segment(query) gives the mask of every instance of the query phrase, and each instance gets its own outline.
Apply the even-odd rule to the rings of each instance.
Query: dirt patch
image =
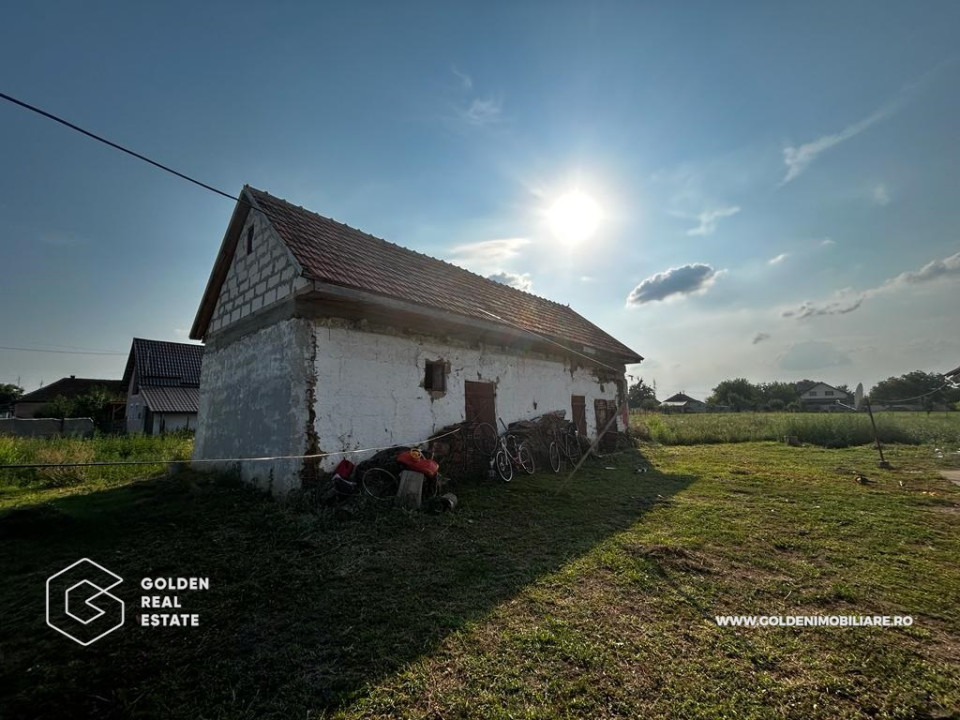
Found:
[[[52,532],[61,531],[72,526],[75,522],[72,517],[52,507],[42,505],[33,507],[17,508],[12,510],[0,517],[0,537],[7,539],[28,538],[41,537]]]

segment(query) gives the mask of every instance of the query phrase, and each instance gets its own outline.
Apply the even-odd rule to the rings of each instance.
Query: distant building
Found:
[[[850,409],[842,405],[853,406],[853,396],[847,392],[821,382],[818,382],[801,393],[800,400],[804,410],[833,411],[844,411]]]
[[[958,367],[944,374],[949,379],[954,382],[960,382],[960,367]]]
[[[127,393],[126,422],[127,432],[135,433],[158,434],[180,429],[195,430],[197,425],[198,400],[203,346],[199,345],[134,338],[122,382]]]
[[[705,402],[693,398],[681,392],[672,396],[661,403],[660,408],[663,412],[686,413],[697,413],[706,412],[707,407]]]
[[[124,392],[124,387],[121,381],[116,380],[102,379],[80,378],[72,376],[63,378],[22,396],[12,406],[13,417],[20,418],[34,418],[46,406],[59,396],[72,400],[88,394],[96,388],[102,388],[112,395],[122,396]]]

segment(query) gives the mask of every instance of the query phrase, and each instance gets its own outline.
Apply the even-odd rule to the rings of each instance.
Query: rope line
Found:
[[[236,462],[254,462],[299,459],[317,459],[321,458],[387,450],[397,447],[414,447],[461,432],[462,428],[457,429],[416,442],[410,443],[395,443],[387,446],[303,455],[292,455],[226,458],[176,459],[148,460],[134,461],[104,461],[69,463],[52,463],[12,464],[0,465],[0,469],[54,468],[73,467],[158,465],[173,463],[213,463]]]

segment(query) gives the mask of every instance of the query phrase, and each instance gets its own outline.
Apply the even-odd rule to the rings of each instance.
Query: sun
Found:
[[[547,217],[552,230],[560,239],[570,245],[575,245],[587,240],[596,233],[603,216],[602,209],[592,197],[578,190],[574,190],[566,193],[557,199],[547,212]]]

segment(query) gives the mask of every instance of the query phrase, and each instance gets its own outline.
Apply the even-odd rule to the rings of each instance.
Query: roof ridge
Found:
[[[246,188],[256,193],[265,195],[290,207],[298,209],[306,213],[335,224],[402,251],[426,258],[475,277],[486,282],[496,283],[496,281],[443,259],[401,245],[372,234],[331,217],[323,215],[317,212],[292,203],[285,199],[254,187],[247,185]],[[515,292],[550,303],[559,307],[571,309],[569,305],[563,304],[548,298],[502,283],[497,284]]]

